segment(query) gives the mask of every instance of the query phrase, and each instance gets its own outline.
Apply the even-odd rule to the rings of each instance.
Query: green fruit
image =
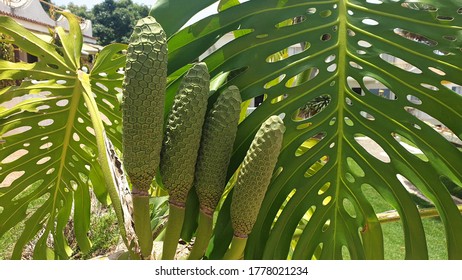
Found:
[[[161,160],[160,169],[164,186],[167,190],[170,196],[170,203],[180,207],[184,207],[188,193],[193,184],[195,167],[202,133],[202,129],[207,108],[207,101],[209,92],[210,78],[207,67],[205,63],[197,63],[185,74],[174,100],[173,106],[168,116],[164,142],[161,155]]]
[[[147,192],[159,165],[163,133],[163,117],[167,70],[167,41],[165,33],[159,23],[152,17],[148,16],[138,21],[131,36],[127,52],[127,59],[123,89],[123,102],[122,106],[123,116],[123,159],[126,170],[134,188],[134,192],[138,191]]]
[[[276,116],[270,116],[261,126],[254,138],[241,166],[233,193],[231,205],[231,219],[235,237],[246,238],[251,232],[256,220],[265,194],[273,173],[280,151],[282,145],[283,135],[285,131],[285,127],[280,117]]]
[[[226,183],[227,170],[229,163],[237,130],[240,112],[241,97],[238,88],[234,86],[230,86],[220,95],[207,115],[204,126],[201,144],[197,161],[194,186],[199,199],[201,210],[207,215],[211,216],[221,197]]]

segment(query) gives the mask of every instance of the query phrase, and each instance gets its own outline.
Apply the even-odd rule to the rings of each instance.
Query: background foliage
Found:
[[[74,14],[78,16],[92,21],[93,32],[93,36],[97,38],[99,44],[104,46],[113,43],[127,43],[136,22],[139,19],[146,16],[149,12],[148,6],[141,4],[134,3],[132,0],[104,0],[102,3],[96,4],[90,9],[85,5],[80,5],[77,3],[72,2],[67,5],[61,7],[69,10]]]

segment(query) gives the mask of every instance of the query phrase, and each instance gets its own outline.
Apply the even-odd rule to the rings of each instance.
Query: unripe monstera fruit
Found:
[[[181,208],[185,206],[187,195],[193,184],[195,168],[207,106],[207,101],[209,92],[210,78],[207,67],[205,63],[197,63],[186,73],[182,80],[174,100],[173,106],[168,116],[164,142],[161,155],[161,160],[160,169],[164,186],[170,195],[169,202]]]
[[[231,205],[231,219],[235,237],[246,238],[250,234],[255,223],[264,197],[271,179],[280,151],[282,145],[283,135],[285,131],[285,127],[282,120],[279,116],[270,116],[261,126],[256,134],[246,155],[242,163],[234,189]]]
[[[199,200],[201,211],[207,215],[211,216],[221,197],[226,183],[227,170],[232,152],[239,121],[241,100],[239,89],[235,86],[231,86],[226,89],[220,95],[207,115],[205,121],[200,149],[196,166],[194,186]]]
[[[164,104],[167,76],[167,42],[166,35],[162,28],[153,17],[148,16],[138,21],[130,38],[127,54],[125,77],[123,84],[123,102],[122,106],[123,118],[123,159],[126,170],[134,188],[134,192],[138,191],[147,192],[159,165],[163,134],[163,124]]]

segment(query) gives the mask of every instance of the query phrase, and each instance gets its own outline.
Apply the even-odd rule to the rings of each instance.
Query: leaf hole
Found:
[[[431,200],[426,197],[409,179],[404,176],[400,174],[397,174],[396,177],[401,184],[408,192],[411,196],[411,198],[417,203],[415,204],[424,206],[428,207],[433,205],[432,204]]]
[[[363,111],[360,111],[360,115],[364,118],[370,121],[375,121],[375,117],[371,114],[367,112]]]
[[[348,106],[352,106],[353,104],[352,100],[348,97],[345,98],[345,102]]]
[[[329,145],[329,149],[330,147],[331,149],[335,146],[335,142],[333,142]]]
[[[37,165],[41,165],[49,161],[51,158],[52,157],[49,156],[45,157],[36,162]]]
[[[354,183],[356,180],[352,174],[348,172],[346,172],[345,175],[345,179],[350,183]]]
[[[411,73],[420,74],[422,73],[422,70],[408,62],[397,57],[389,54],[380,53],[382,54],[379,55],[381,59],[390,64],[401,69]]]
[[[36,109],[40,111],[44,111],[50,108],[50,106],[48,105],[40,105],[42,106],[38,106]]]
[[[454,42],[458,39],[454,36],[450,35],[445,35],[442,37],[446,40],[453,42]]]
[[[368,91],[373,94],[382,98],[389,100],[396,100],[397,98],[395,94],[386,86],[381,82],[376,79],[369,76],[365,76],[364,78],[363,76],[363,82]]]
[[[326,18],[332,15],[332,11],[330,10],[325,10],[319,13],[319,14],[322,18]]]
[[[55,122],[54,121],[53,119],[46,119],[44,120],[43,120],[39,122],[38,121],[38,125],[42,127],[46,127],[51,125]]]
[[[408,40],[409,40],[426,45],[431,47],[435,47],[438,43],[437,42],[426,37],[420,34],[412,32],[399,28],[395,28],[394,31],[394,33]]]
[[[306,122],[301,124],[300,124],[295,128],[298,130],[302,130],[307,128],[311,126],[313,124],[310,122]]]
[[[373,19],[367,18],[368,19],[363,19],[362,22],[363,24],[371,26],[375,26],[379,25],[379,22]]]
[[[441,21],[444,21],[449,22],[454,20],[454,17],[450,16],[444,16],[441,15],[437,16],[437,19]]]
[[[304,174],[304,177],[307,178],[311,177],[324,167],[327,162],[328,162],[329,158],[328,156],[324,156],[320,158],[320,159],[310,166]]]
[[[315,8],[309,8],[306,10],[306,14],[307,14],[311,15],[316,13],[317,9]]]
[[[327,71],[331,73],[336,71],[337,69],[337,64],[335,63],[330,65],[329,65],[327,69]]]
[[[319,73],[319,69],[315,67],[313,67],[303,71],[292,77],[284,84],[288,88],[292,88],[303,85],[305,83],[315,78]]]
[[[282,21],[276,24],[275,27],[279,29],[282,28],[291,26],[299,24],[304,22],[308,18],[304,15],[300,15],[298,16],[289,18]],[[295,18],[296,20],[293,19]]]
[[[295,111],[292,116],[292,120],[296,121],[300,121],[312,118],[313,117],[323,111],[330,103],[331,99],[330,95],[322,95],[317,97],[316,97],[308,102],[304,105]]]
[[[419,149],[417,145],[412,141],[405,137],[397,133],[392,133],[392,137],[408,152],[414,155],[418,158],[425,162],[429,162],[429,160],[423,152],[423,151]]]
[[[29,153],[29,151],[25,149],[21,149],[12,153],[6,157],[0,162],[3,164],[7,164],[15,161],[19,159]]]
[[[326,134],[325,132],[321,132],[306,140],[298,147],[295,153],[296,158],[297,157],[301,156],[307,152],[316,145],[323,139],[325,138]]]
[[[24,175],[25,173],[25,171],[14,171],[10,173],[9,173],[0,184],[0,188],[8,187],[12,185],[14,181],[18,179]]]
[[[74,192],[75,191],[76,191],[78,187],[78,183],[76,181],[72,180],[70,180],[70,186]]]
[[[16,195],[12,200],[12,202],[15,202],[27,197],[31,197],[38,189],[44,182],[44,180],[42,179],[40,179],[29,185]]]
[[[329,228],[331,223],[331,220],[330,219],[326,220],[326,221],[322,227],[322,232],[326,232]]]
[[[94,136],[95,136],[95,132],[93,128],[88,126],[87,125],[86,129],[88,132]]]
[[[60,85],[63,85],[67,83],[67,81],[65,80],[57,80],[56,83]]]
[[[323,243],[319,243],[315,249],[314,251],[311,259],[314,260],[315,260],[319,259],[322,253],[323,249]]]
[[[363,40],[359,40],[358,43],[359,46],[361,47],[368,48],[372,47],[372,44],[368,42]]]
[[[77,156],[75,155],[73,155],[71,156],[74,161],[78,162],[79,160]]]
[[[342,259],[345,260],[351,260],[351,255],[349,250],[344,244],[342,247]],[[377,1],[375,0],[367,0],[370,1]]]
[[[445,72],[439,69],[432,67],[428,67],[428,69],[432,71],[434,73],[440,76],[445,76],[446,74]]]
[[[64,107],[68,105],[69,104],[69,100],[65,99],[61,100],[60,99],[57,103],[56,101],[56,105],[60,107]]]
[[[49,168],[51,169],[47,170],[46,174],[48,175],[52,174],[55,170],[55,168]]]
[[[271,104],[275,104],[285,100],[288,96],[287,94],[283,94],[281,95],[280,95],[272,99],[271,100]]]
[[[433,53],[439,56],[447,56],[454,55],[454,53],[448,51],[440,50],[434,50]]]
[[[7,137],[23,133],[33,128],[30,126],[20,126],[22,127],[15,128],[8,131],[1,136],[3,137]]]
[[[345,124],[351,127],[354,126],[354,122],[348,117],[344,117],[344,120]]]
[[[327,206],[332,200],[332,196],[328,196],[324,198],[322,202],[323,207],[324,206]]]
[[[308,42],[300,42],[286,47],[268,56],[265,61],[268,63],[273,63],[277,62],[282,61],[289,58],[304,52],[310,48],[311,46],[312,45]]]
[[[383,4],[383,1],[379,0],[366,0],[367,3],[374,4]]]
[[[357,63],[353,61],[349,61],[349,65],[353,68],[355,68],[361,70],[363,69],[363,67]]]
[[[108,126],[112,126],[112,122],[111,121],[106,115],[101,112],[100,111],[100,116],[102,121]]]
[[[73,136],[73,140],[77,142],[80,141],[80,136],[76,133],[74,131]]]
[[[429,4],[418,2],[413,2],[407,1],[401,4],[402,7],[414,10],[424,11],[435,12],[438,10],[435,6]]]
[[[39,149],[43,150],[48,149],[53,146],[53,143],[52,142],[48,142],[44,144],[39,147]]]
[[[112,103],[107,100],[108,99],[103,98],[102,101],[112,109],[116,108],[115,107]]]
[[[356,36],[356,34],[353,30],[349,29],[347,29],[347,35],[351,37],[352,37]]]
[[[328,182],[326,183],[319,189],[317,194],[320,195],[321,195],[327,192],[329,189],[331,185],[331,184],[332,183]]]
[[[103,84],[99,82],[97,82],[96,85],[97,86],[103,90],[103,91],[107,92],[109,91],[108,87]]]
[[[365,176],[365,172],[364,171],[354,159],[350,157],[347,157],[347,164],[349,169],[355,176],[359,177],[363,177]]]
[[[53,64],[46,64],[47,66],[53,69],[59,69],[59,67],[57,65]]]
[[[337,119],[338,118],[334,117],[329,121],[329,125],[331,126],[335,124]]]
[[[282,74],[277,77],[266,83],[264,86],[265,89],[269,89],[277,85],[281,82],[283,81],[286,76],[286,74]]]
[[[325,60],[325,63],[329,63],[334,61],[336,59],[336,55],[335,54],[331,54],[333,55],[329,55]]]
[[[422,101],[417,97],[413,95],[407,95],[407,100],[411,103],[418,105],[421,105],[422,103]]]
[[[342,202],[343,206],[343,207],[349,216],[353,218],[356,218],[357,216],[355,208],[353,204],[349,199],[345,198],[344,198]]]
[[[443,80],[442,82],[441,80],[441,85],[443,85],[449,89],[460,95],[462,95],[462,85],[456,83],[451,81]]]
[[[354,140],[368,153],[375,158],[385,163],[390,163],[391,161],[390,157],[389,156],[385,151],[377,142],[370,138],[370,137],[359,134],[355,134]]]
[[[428,89],[429,89],[433,91],[439,91],[439,88],[433,85],[432,85],[425,83],[421,83],[420,85],[425,88]]]

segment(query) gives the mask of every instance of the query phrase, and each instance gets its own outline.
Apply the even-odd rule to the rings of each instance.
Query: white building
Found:
[[[48,30],[60,26],[67,30],[70,28],[67,19],[56,12],[57,17],[56,20],[50,17],[48,13],[43,8],[40,0],[0,0],[0,15],[5,15],[14,19],[19,23],[32,32],[38,37],[46,41],[51,42],[52,39]],[[82,54],[87,55],[92,55],[97,53],[102,48],[96,44],[96,38],[93,37],[92,32],[92,24],[90,20],[81,19],[80,25],[82,32],[84,42],[83,47]],[[35,58],[28,56],[28,54],[17,50],[16,54],[19,60],[30,62]],[[43,3],[49,5],[51,14],[56,14],[53,12],[60,9],[45,2]]]

